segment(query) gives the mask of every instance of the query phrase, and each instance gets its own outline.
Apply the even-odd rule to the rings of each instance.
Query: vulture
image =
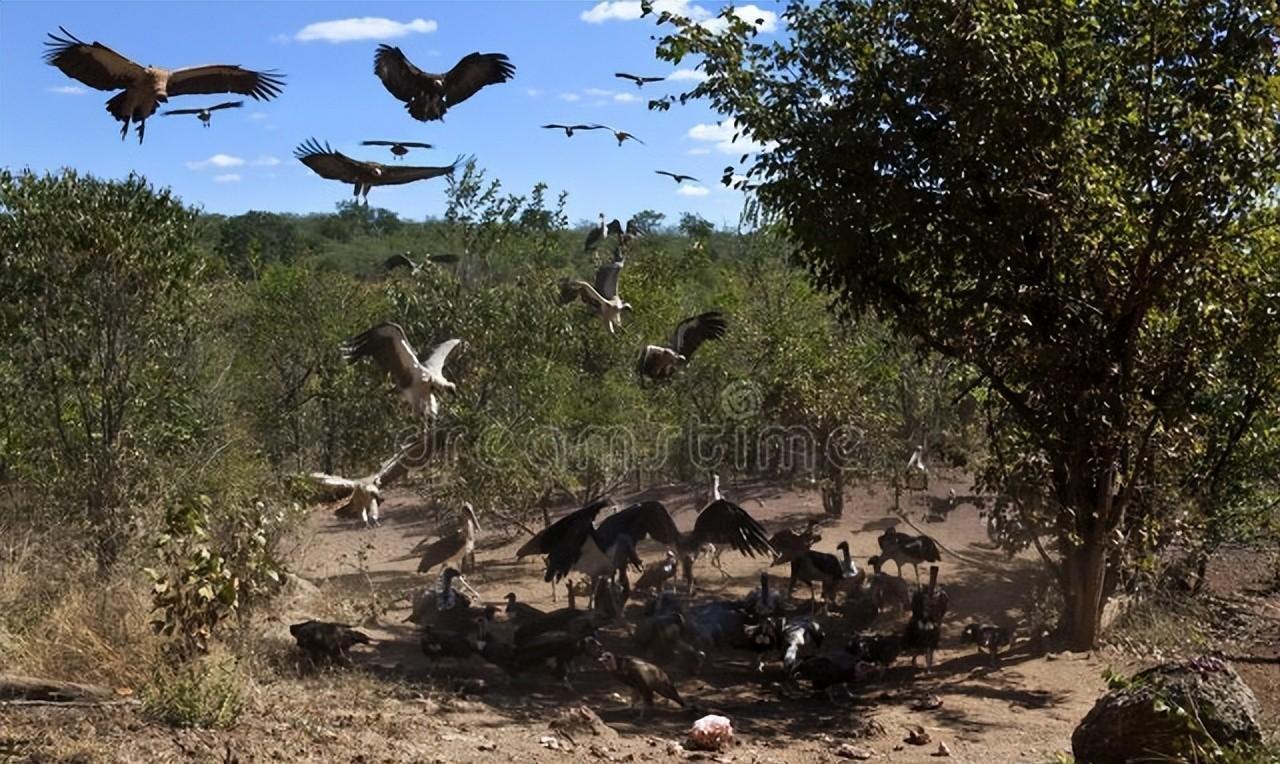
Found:
[[[182,109],[168,110],[161,112],[162,116],[185,115],[196,115],[206,129],[210,125],[212,112],[218,110],[232,108],[242,108],[244,101],[231,101],[208,107],[193,109]]]
[[[633,219],[629,219],[624,230],[621,223],[616,218],[608,223],[607,230],[608,235],[615,237],[618,242],[618,248],[619,252],[625,252],[626,248],[634,238],[641,236],[642,232],[638,223]]]
[[[63,37],[50,34],[44,61],[58,68],[66,75],[92,88],[109,91],[122,90],[106,102],[107,111],[122,124],[121,139],[126,136],[131,122],[136,122],[139,144],[143,142],[146,119],[155,113],[159,103],[167,103],[171,96],[226,93],[236,93],[250,96],[257,100],[268,100],[280,94],[283,87],[283,75],[270,71],[258,72],[231,65],[218,64],[170,70],[136,63],[100,43],[85,43],[60,26]]]
[[[677,184],[678,184],[686,180],[698,183],[702,182],[695,177],[666,171],[659,170],[654,173],[673,178]]]
[[[566,125],[555,123],[542,125],[541,128],[546,129],[563,129],[567,137],[572,137],[575,131],[584,130],[608,129],[604,125],[594,124],[588,125],[584,124],[570,125]]]
[[[1012,641],[1011,634],[1008,628],[995,625],[975,622],[967,625],[962,632],[961,638],[963,642],[975,644],[980,652],[988,652],[990,663],[993,667],[998,665],[999,661],[998,652],[1003,647],[1008,647]]]
[[[608,236],[610,231],[610,226],[606,225],[604,214],[600,212],[598,226],[594,227],[589,230],[584,243],[583,253],[589,252]],[[612,222],[617,223],[616,219]]]
[[[393,457],[382,464],[376,472],[359,478],[352,479],[320,472],[313,472],[307,477],[315,483],[328,489],[339,497],[347,497],[348,501],[334,512],[337,517],[351,519],[359,515],[366,528],[380,524],[378,512],[382,488],[404,476],[412,466],[420,466],[430,454],[430,446],[424,441],[416,441],[403,448]]]
[[[912,564],[916,574],[917,584],[919,583],[918,565],[923,562],[937,562],[941,560],[939,549],[935,541],[926,535],[915,536],[899,532],[892,526],[883,532],[877,540],[882,553],[878,555],[879,561],[893,560],[898,566],[898,574],[901,578],[903,562]]]
[[[369,161],[356,160],[332,149],[327,143],[322,146],[313,137],[296,148],[294,153],[295,157],[322,178],[353,184],[353,196],[364,198],[366,205],[368,192],[373,186],[398,185],[452,174],[461,160],[461,156],[450,166],[404,166],[392,167]]]
[[[308,620],[304,622],[290,625],[289,629],[299,648],[314,662],[318,659],[328,660],[345,664],[350,664],[349,649],[356,644],[372,644],[369,636],[344,624]]]
[[[912,665],[915,666],[918,658],[922,653],[925,657],[926,666],[932,668],[934,661],[934,653],[939,644],[942,622],[949,608],[949,598],[945,590],[937,585],[938,566],[930,566],[930,577],[928,587],[917,589],[912,598],[911,607],[911,616],[903,632],[902,641],[903,648],[912,654]]]
[[[361,142],[361,145],[370,146],[386,146],[390,147],[390,152],[397,158],[401,158],[408,153],[409,148],[413,148],[430,149],[435,147],[431,144],[418,142],[400,142],[380,140],[366,140]]]
[[[417,569],[418,573],[425,573],[435,566],[443,564],[450,565],[454,563],[464,572],[468,571],[469,559],[473,556],[477,533],[481,530],[472,505],[468,501],[462,504],[463,516],[463,525],[454,531],[443,536],[426,546]]]
[[[611,131],[618,142],[618,146],[622,146],[625,141],[629,139],[641,144],[645,146],[645,142],[641,140],[633,134],[626,131],[619,130],[606,126],[602,126]]]
[[[605,670],[621,682],[631,688],[634,697],[643,703],[639,714],[642,720],[654,706],[654,694],[667,698],[683,708],[685,704],[667,674],[660,668],[651,663],[634,657],[614,654],[610,652],[601,652],[597,660]]]
[[[924,449],[924,445],[916,445],[906,467],[907,475],[907,481],[909,488],[918,482],[922,483],[921,491],[927,489],[928,483],[928,470],[923,457]]]
[[[628,312],[632,310],[630,303],[623,301],[618,295],[618,281],[623,264],[622,260],[600,265],[597,270],[594,286],[582,280],[563,280],[560,285],[559,302],[563,305],[578,300],[603,321],[611,334],[615,333],[615,327],[620,327],[623,312]]]
[[[641,352],[637,366],[637,372],[643,378],[658,382],[668,380],[687,365],[692,354],[706,341],[720,339],[725,333],[727,325],[722,313],[715,311],[710,311],[680,321],[668,346],[648,345]]]
[[[411,273],[416,274],[422,270],[422,266],[409,257],[409,253],[392,255],[385,260],[382,267],[384,271],[390,271],[400,267],[408,267]],[[459,255],[447,254],[433,255],[429,254],[424,256],[427,262],[439,264],[454,264],[460,261]]]
[[[556,584],[576,569],[591,578],[590,596],[592,600],[600,580],[610,580],[621,571],[625,592],[629,595],[629,585],[625,577],[625,569],[628,564],[637,569],[642,568],[635,551],[635,544],[641,539],[623,534],[623,528],[603,523],[597,528],[594,522],[600,511],[610,504],[609,498],[602,498],[562,518],[541,531],[518,549],[516,555],[518,559],[535,554],[547,555],[544,580]]]
[[[664,81],[664,77],[641,76],[622,72],[618,72],[613,75],[617,78],[629,80],[634,82],[638,88],[642,88],[645,84]]]
[[[390,375],[404,397],[420,418],[425,418],[427,411],[433,416],[438,414],[437,390],[453,391],[457,386],[443,377],[443,369],[446,359],[454,348],[463,342],[459,339],[451,339],[435,346],[425,363],[420,362],[416,353],[408,341],[401,326],[387,321],[345,341],[343,345],[344,356],[349,363],[354,363],[363,358],[371,358],[381,370]]]
[[[419,121],[441,120],[448,109],[468,99],[485,86],[497,84],[510,80],[515,71],[505,54],[474,52],[462,58],[451,70],[443,74],[424,72],[411,63],[400,48],[383,44],[378,46],[374,62],[374,71],[389,92],[399,100],[405,102],[408,113]]]

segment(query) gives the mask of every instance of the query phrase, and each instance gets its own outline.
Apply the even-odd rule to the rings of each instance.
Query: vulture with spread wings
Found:
[[[345,519],[360,517],[366,527],[379,525],[379,503],[381,499],[381,489],[400,479],[412,469],[424,465],[434,451],[434,441],[416,440],[403,447],[390,459],[385,462],[373,473],[357,478],[347,478],[320,472],[309,473],[308,478],[320,488],[326,489],[321,496],[328,499],[348,499],[334,512],[337,517]]]
[[[200,120],[204,127],[209,127],[213,111],[230,108],[239,108],[243,107],[244,101],[235,101],[231,102],[226,102],[208,107],[193,109],[183,109],[167,110],[162,112],[162,116],[183,115],[195,115]]]
[[[615,332],[615,327],[620,327],[622,313],[633,310],[630,303],[623,301],[618,294],[618,282],[623,263],[619,260],[601,265],[597,270],[594,286],[582,280],[563,280],[560,285],[559,303],[566,304],[578,300],[603,321],[611,334]]]
[[[635,83],[638,88],[642,88],[645,84],[664,81],[665,77],[641,76],[623,72],[617,72],[614,76],[621,79],[629,80]]]
[[[383,263],[383,270],[388,272],[401,267],[406,267],[414,274],[418,274],[424,267],[409,257],[410,252],[401,254],[396,254],[389,257]],[[423,256],[426,262],[442,265],[449,264],[457,264],[461,258],[455,254],[427,254]]]
[[[360,145],[373,146],[385,146],[389,147],[392,154],[397,158],[401,158],[408,153],[409,148],[413,148],[430,149],[435,147],[431,144],[419,142],[400,142],[380,140],[364,140]]]
[[[280,94],[283,87],[283,75],[270,71],[261,72],[244,69],[239,66],[218,64],[183,68],[172,70],[138,64],[100,43],[87,44],[59,26],[64,38],[50,33],[44,60],[68,76],[92,88],[109,91],[122,90],[106,102],[107,110],[122,124],[121,137],[126,137],[131,122],[136,122],[139,144],[143,141],[146,119],[154,114],[159,103],[166,103],[170,97],[182,95],[237,93],[250,96],[257,100],[268,100]]]
[[[462,58],[451,70],[443,74],[424,72],[411,63],[400,48],[383,44],[379,46],[375,55],[374,71],[389,92],[398,99],[406,103],[406,109],[412,117],[421,121],[441,120],[448,109],[468,99],[485,86],[497,84],[510,80],[516,71],[505,54],[474,52]]]
[[[294,156],[318,175],[324,178],[353,184],[355,197],[363,197],[366,204],[369,191],[374,186],[397,185],[452,174],[461,161],[461,156],[453,164],[446,166],[388,166],[375,162],[355,160],[331,148],[327,143],[322,146],[314,139],[309,139],[295,150]]]
[[[567,125],[556,123],[541,125],[541,129],[563,129],[567,137],[572,137],[575,131],[582,131],[602,129],[607,129],[603,125],[595,124],[583,124]]]
[[[437,391],[454,391],[457,385],[443,377],[443,366],[451,351],[463,341],[459,339],[451,339],[436,346],[424,364],[420,362],[416,353],[407,340],[403,328],[394,323],[386,322],[348,339],[343,345],[343,353],[349,364],[364,358],[371,358],[381,370],[388,374],[419,417],[425,417],[427,412],[434,416],[438,413]]]
[[[720,339],[728,328],[722,312],[710,311],[683,320],[677,327],[668,346],[647,345],[640,355],[637,370],[642,377],[655,381],[668,380],[687,365],[692,354],[706,341]]]
[[[677,184],[678,184],[686,180],[698,183],[702,182],[700,180],[693,176],[675,173],[669,171],[657,170],[655,173],[673,178]]]

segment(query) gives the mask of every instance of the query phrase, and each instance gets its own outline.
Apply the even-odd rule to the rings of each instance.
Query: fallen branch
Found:
[[[0,674],[0,702],[11,703],[86,703],[97,704],[120,700],[110,689],[91,685],[55,681],[12,675]]]

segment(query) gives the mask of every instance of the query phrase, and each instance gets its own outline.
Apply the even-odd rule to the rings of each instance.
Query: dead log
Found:
[[[112,701],[120,699],[109,689],[97,686],[68,682],[62,682],[14,675],[0,674],[0,703],[15,701],[35,701],[51,703],[76,703]]]

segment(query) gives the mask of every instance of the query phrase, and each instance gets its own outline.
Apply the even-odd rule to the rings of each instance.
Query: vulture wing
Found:
[[[559,304],[566,304],[578,300],[588,307],[598,312],[606,301],[592,286],[586,282],[578,280],[565,280],[560,283]]]
[[[243,107],[244,103],[243,101],[233,101],[231,102],[224,102],[208,108],[209,111],[231,108],[239,108]]]
[[[298,147],[294,153],[295,157],[323,178],[352,183],[365,182],[365,178],[372,177],[375,164],[356,160],[332,149],[327,143],[322,146],[314,139],[310,139]]]
[[[595,280],[595,290],[606,299],[616,298],[618,293],[618,282],[623,262],[611,262],[600,266],[597,270]]]
[[[727,324],[722,314],[717,311],[710,311],[699,315],[685,319],[677,327],[672,339],[671,348],[688,359],[704,341],[722,338],[727,328]]]
[[[588,533],[592,531],[595,518],[602,509],[609,504],[609,499],[602,498],[561,518],[538,533],[522,546],[516,553],[517,558],[538,554],[550,554],[554,548],[571,545],[576,550],[580,548]]]
[[[632,505],[614,514],[602,521],[596,531],[598,541],[602,549],[607,549],[624,533],[637,544],[648,536],[669,546],[675,546],[679,540],[679,534],[667,509],[660,501],[649,501]]]
[[[763,527],[741,507],[721,498],[711,503],[701,511],[696,521],[691,540],[694,547],[708,541],[718,545],[726,545],[747,556],[765,555],[773,557],[774,551],[768,540]]]
[[[397,324],[388,322],[372,328],[346,341],[343,347],[344,355],[349,363],[353,363],[364,357],[372,358],[383,371],[389,374],[399,387],[406,388],[412,385],[415,375],[415,368],[419,365],[415,351],[408,342],[403,329]]]
[[[179,95],[225,93],[238,93],[250,96],[257,100],[269,100],[281,94],[284,85],[283,76],[273,71],[258,72],[231,65],[210,65],[179,69],[172,72],[165,90],[170,97]]]
[[[625,232],[627,237],[638,237],[644,234],[639,223],[634,218],[627,221]]]
[[[618,72],[613,75],[617,78],[628,79],[626,80],[637,81],[641,78],[634,75],[628,73]]]
[[[501,83],[511,79],[515,71],[505,54],[473,52],[463,58],[444,76],[445,92],[448,104],[452,106],[464,101],[486,86]]]
[[[409,148],[417,148],[428,149],[435,148],[433,144],[418,142],[400,142],[400,145]]]
[[[398,47],[382,44],[377,48],[374,71],[389,92],[400,101],[408,102],[425,90],[430,80],[429,76],[412,64]]]
[[[416,268],[416,264],[405,254],[396,254],[387,258],[383,264],[383,269],[389,271],[399,267],[407,267],[411,269]]]
[[[435,347],[426,361],[424,365],[429,372],[439,375],[443,373],[443,367],[446,359],[452,350],[462,342],[460,339],[452,339],[439,344]]]
[[[357,482],[349,479],[338,476],[320,472],[313,472],[308,475],[308,479],[320,486],[335,492],[342,491],[352,491],[357,487]]]
[[[621,236],[623,232],[623,228],[621,223],[618,219],[614,219],[608,223],[607,230],[609,236]]]
[[[465,548],[465,538],[461,532],[455,531],[440,538],[428,545],[421,559],[417,569],[419,573],[426,573],[432,568],[456,557]]]
[[[443,264],[456,264],[461,260],[460,256],[455,254],[436,254],[434,255],[427,255],[426,259],[434,263]]]
[[[175,115],[193,115],[201,113],[204,109],[177,109],[173,110],[166,110],[160,113],[162,116]]]
[[[45,61],[61,70],[66,75],[96,89],[103,90],[114,90],[126,88],[143,76],[145,72],[143,67],[98,42],[87,44],[80,40],[63,28],[58,27],[65,37],[49,34],[50,41],[44,42],[48,49],[45,54]]]
[[[460,161],[461,157],[455,163],[445,166],[382,166],[380,175],[365,181],[370,185],[380,186],[385,185],[397,185],[452,174]]]
[[[366,140],[361,142],[361,145],[372,146],[391,146],[398,145],[394,142],[381,140]]]

